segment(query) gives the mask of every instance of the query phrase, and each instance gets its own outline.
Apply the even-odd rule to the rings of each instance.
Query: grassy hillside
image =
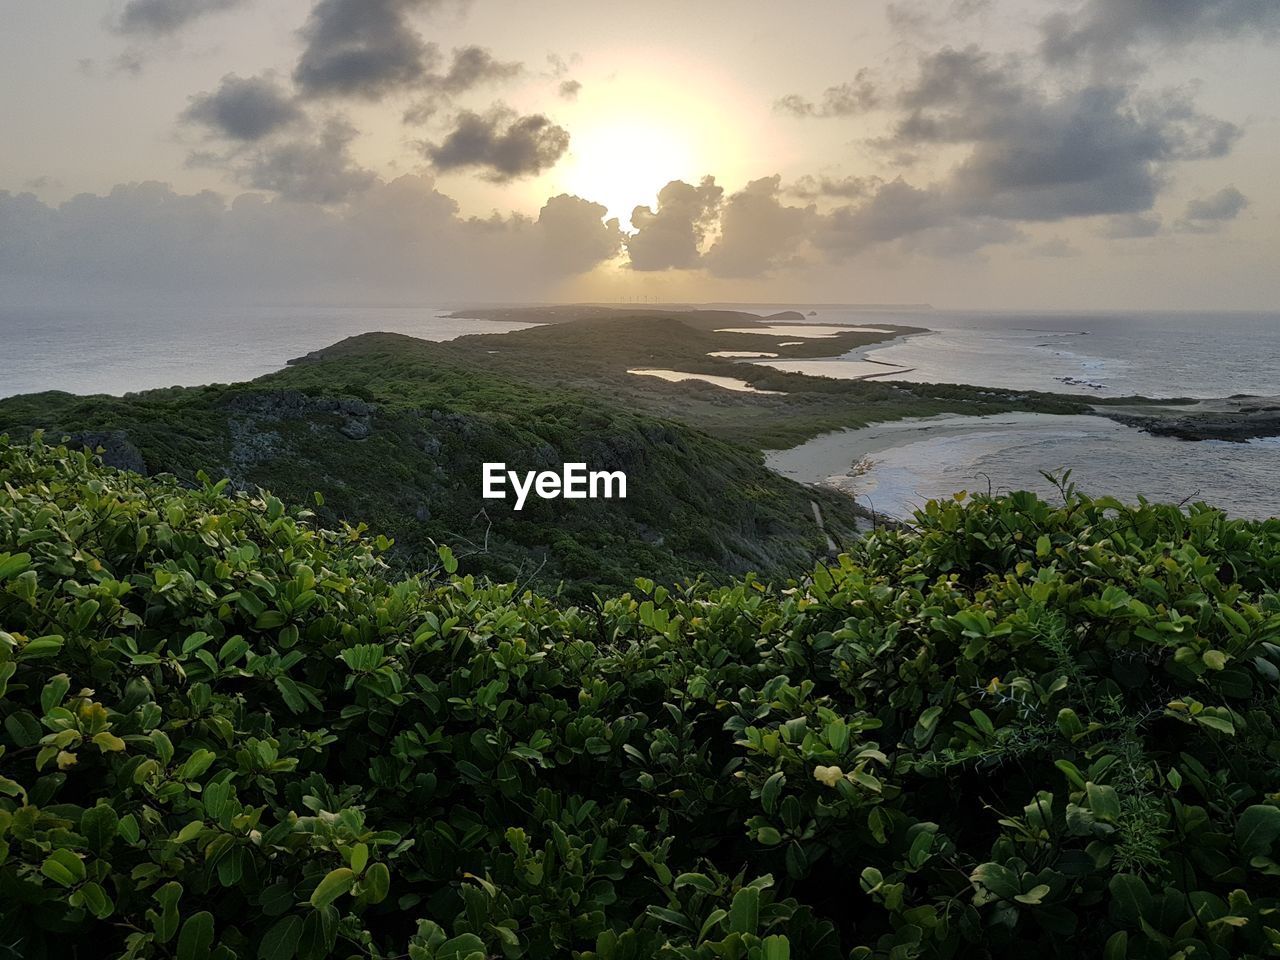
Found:
[[[410,570],[434,554],[434,542],[451,542],[466,570],[505,579],[535,578],[544,584],[566,579],[581,596],[598,587],[623,587],[642,574],[669,581],[705,575],[714,578],[751,570],[782,577],[806,568],[827,546],[815,522],[810,500],[819,500],[831,535],[845,540],[854,530],[853,505],[833,495],[809,491],[766,470],[759,452],[709,436],[679,422],[629,411],[610,392],[522,381],[484,368],[484,363],[460,350],[399,336],[376,334],[353,339],[310,361],[247,384],[152,391],[120,398],[40,394],[0,401],[0,429],[19,437],[44,428],[54,440],[65,433],[107,451],[107,462],[193,481],[199,469],[243,487],[262,486],[294,502],[310,502],[314,490],[324,497],[318,511],[325,523],[361,523],[397,541],[391,559]],[[507,503],[481,500],[481,465],[492,460],[516,470],[557,469],[564,461],[586,462],[591,469],[624,470],[630,479],[626,501],[529,501],[519,514]]]
[[[370,541],[313,526],[313,518],[278,501],[100,469],[79,452],[0,443],[0,953],[35,960],[57,957],[486,960],[499,957],[555,960],[1109,957],[1272,957],[1280,944],[1280,596],[1280,521],[1235,522],[1208,508],[1130,507],[1065,491],[1060,504],[1023,494],[930,505],[914,533],[876,532],[790,590],[773,590],[753,580],[668,591],[648,580],[590,610],[516,587],[450,576],[451,556],[412,579],[395,579]]]

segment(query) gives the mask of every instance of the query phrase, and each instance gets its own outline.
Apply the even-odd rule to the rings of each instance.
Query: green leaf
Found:
[[[1144,909],[1149,905],[1151,898],[1145,883],[1137,876],[1129,874],[1117,874],[1110,879],[1109,886],[1111,897],[1111,913],[1118,920],[1128,926],[1136,925]]]
[[[18,660],[48,659],[55,656],[61,651],[65,641],[62,636],[51,635],[42,637],[29,641],[18,651]]]
[[[101,802],[96,806],[87,809],[81,814],[80,833],[84,835],[93,850],[100,854],[106,852],[115,839],[118,831],[119,820],[114,808],[107,803]]]
[[[1126,960],[1128,945],[1128,933],[1122,930],[1115,933],[1107,940],[1103,953],[1103,960]]]
[[[344,894],[350,891],[356,880],[355,874],[350,868],[340,867],[329,872],[319,883],[311,895],[309,901],[313,908],[322,909]]]
[[[11,579],[23,572],[29,567],[32,559],[30,553],[20,553],[14,554],[0,553],[0,581]]]
[[[1231,735],[1235,734],[1235,726],[1231,721],[1215,716],[1203,714],[1199,714],[1193,719],[1202,725],[1226,734]]]
[[[212,751],[202,748],[195,751],[184,763],[179,773],[179,779],[190,780],[198,778],[208,770],[217,757]]]
[[[777,802],[786,781],[785,774],[781,771],[777,771],[767,779],[761,790],[761,802],[764,809],[767,813],[773,813],[776,808]]]
[[[1235,832],[1236,843],[1244,857],[1250,857],[1268,854],[1274,842],[1280,835],[1280,807],[1268,805],[1252,805],[1243,812],[1238,820]]]
[[[699,873],[683,873],[676,877],[672,888],[678,890],[686,886],[690,886],[703,893],[713,893],[716,885],[706,875]]]
[[[1051,892],[1051,888],[1047,885],[1041,883],[1025,893],[1015,896],[1014,900],[1020,903],[1031,905],[1037,905],[1043,902],[1044,897]]]
[[[760,892],[758,888],[752,887],[743,887],[735,895],[731,904],[728,920],[728,932],[735,932],[754,935],[758,929]]]
[[[46,714],[55,707],[61,705],[71,685],[69,677],[64,673],[51,678],[44,686],[40,700],[42,712]]]
[[[89,911],[98,919],[104,919],[110,916],[114,911],[114,905],[102,887],[97,883],[92,881],[83,884],[78,891]]]
[[[999,863],[989,862],[977,866],[970,876],[971,883],[984,889],[1000,899],[1012,899],[1022,891],[1018,874]]]
[[[1202,661],[1210,669],[1216,671],[1220,671],[1225,668],[1227,661],[1227,655],[1222,651],[1214,649],[1206,650],[1202,655]]]
[[[215,923],[213,915],[205,910],[193,915],[183,923],[179,936],[176,952],[177,960],[208,960],[213,943]]]
[[[84,864],[71,850],[63,848],[52,851],[41,865],[41,872],[44,876],[63,887],[69,888],[85,880],[86,874]]]
[[[295,913],[280,918],[268,931],[259,945],[258,956],[259,960],[292,960],[296,953],[303,928],[303,920]]]
[[[466,933],[445,942],[436,949],[434,960],[468,960],[474,953],[484,958],[488,955],[483,941],[477,935]]]
[[[1085,785],[1089,808],[1096,818],[1113,823],[1118,822],[1122,811],[1118,795],[1114,788],[1108,785],[1101,785],[1090,782]]]
[[[386,863],[376,862],[368,868],[362,881],[365,897],[369,903],[374,904],[382,902],[388,895],[390,888],[390,872]]]
[[[328,956],[336,943],[340,919],[337,910],[331,906],[325,909],[311,911],[305,919],[301,936],[298,943],[297,956],[303,960],[319,960]]]
[[[762,960],[790,960],[791,954],[788,937],[780,935],[766,937],[762,943]]]

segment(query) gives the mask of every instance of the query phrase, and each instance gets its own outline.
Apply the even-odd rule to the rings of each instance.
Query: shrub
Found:
[[[440,569],[393,583],[378,555],[391,545],[350,528],[325,532],[272,496],[227,495],[220,483],[192,489],[104,469],[79,452],[0,442],[0,942],[11,955],[212,958],[651,958],[1234,957],[1276,954],[1279,825],[1280,523],[1233,521],[1206,507],[1127,506],[1065,490],[1061,505],[1023,494],[928,504],[913,532],[877,532],[803,583],[776,590],[749,577],[729,587],[636,585],[634,592],[576,608],[519,588],[453,576],[453,554],[442,548]]]

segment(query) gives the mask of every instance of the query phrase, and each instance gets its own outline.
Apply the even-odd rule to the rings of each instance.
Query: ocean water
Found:
[[[831,483],[890,514],[905,518],[925,499],[948,496],[959,490],[1020,489],[1053,492],[1040,471],[1059,473],[1069,467],[1083,490],[1133,501],[1139,496],[1161,501],[1205,500],[1241,517],[1280,516],[1280,437],[1246,443],[1188,442],[1158,437],[1100,418],[1017,415],[907,425],[900,432],[887,425],[822,437],[788,454],[771,455],[773,465],[800,480]],[[887,323],[928,328],[932,332],[853,352],[838,359],[791,363],[815,375],[860,377],[876,370],[867,361],[896,364],[903,372],[877,377],[882,381],[962,383],[1019,390],[1042,390],[1101,397],[1218,398],[1237,394],[1280,395],[1280,313],[993,313],[930,311],[876,311],[820,305],[794,308],[806,313],[805,323],[877,325]]]
[[[932,332],[844,355],[850,362],[866,359],[895,365],[908,371],[881,379],[944,383],[962,383],[1022,390],[1039,390],[1105,397],[1129,396],[1210,398],[1239,394],[1280,395],[1280,312],[1264,313],[1048,313],[921,311],[885,312],[821,306],[805,322],[873,325],[887,323],[928,328]],[[836,377],[840,369],[830,365],[814,372]]]
[[[445,318],[443,308],[224,308],[7,310],[0,305],[0,397],[50,390],[82,394],[120,394],[154,388],[244,381],[281,369],[289,360],[356,334],[378,331],[399,333],[439,342],[474,333],[500,333],[523,328],[529,324]]]

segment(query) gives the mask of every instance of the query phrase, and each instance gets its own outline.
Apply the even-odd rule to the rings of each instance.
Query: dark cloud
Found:
[[[1163,225],[1162,220],[1157,214],[1121,214],[1106,218],[1099,232],[1102,236],[1109,239],[1139,239],[1159,235]]]
[[[918,232],[945,225],[955,216],[948,198],[935,188],[918,188],[899,178],[884,184],[865,202],[836,209],[822,219],[815,234],[815,243],[836,256],[857,253],[871,245],[892,242]]]
[[[239,180],[248,187],[276,192],[284,199],[304,203],[330,204],[342,202],[373,185],[376,179],[373,173],[360,167],[351,156],[350,145],[358,133],[346,120],[334,119],[327,122],[317,135],[275,142],[251,152],[234,166]]]
[[[182,115],[184,122],[203,125],[216,135],[233,140],[250,142],[256,141],[304,119],[304,114],[291,94],[272,76],[245,78],[230,74],[223,78],[217,90],[211,93],[202,93],[190,98],[190,105]]]
[[[489,51],[479,46],[473,45],[453,50],[450,68],[436,83],[442,92],[453,95],[468,91],[486,83],[500,82],[518,77],[525,68],[518,62],[497,60]]]
[[[825,90],[820,101],[816,103],[797,94],[786,95],[775,102],[774,109],[799,117],[819,117],[823,118],[852,116],[864,113],[876,108],[880,103],[880,95],[866,68],[862,68],[856,73],[853,81],[830,87]]]
[[[620,251],[623,240],[618,219],[612,218],[606,221],[607,207],[565,193],[549,199],[541,209],[535,226],[543,240],[542,247],[544,258],[558,275],[581,273],[615,257]]]
[[[1184,218],[1191,221],[1228,221],[1236,218],[1249,204],[1248,200],[1235,186],[1228,186],[1205,198],[1193,199],[1188,203]]]
[[[1273,36],[1280,30],[1280,4],[1272,0],[1087,0],[1077,11],[1052,15],[1043,25],[1042,54],[1052,64],[1067,64],[1090,58],[1101,64],[1112,63],[1132,47],[1146,43],[1168,46],[1180,46],[1196,42],[1224,40],[1245,36]]]
[[[582,88],[581,82],[572,79],[568,79],[563,81],[559,84],[558,91],[560,97],[567,100],[576,100]]]
[[[424,152],[437,170],[446,171],[467,168],[476,168],[488,179],[499,182],[536,174],[555,165],[569,147],[569,133],[542,114],[520,116],[508,108],[497,107],[482,115],[469,110],[461,113],[453,120],[453,128],[439,144],[424,144]]]
[[[703,257],[704,266],[715,276],[750,278],[766,276],[792,258],[805,237],[815,210],[781,204],[781,177],[776,175],[750,182],[744,189],[730,196],[720,211],[720,236]]]
[[[944,190],[956,211],[1019,220],[1053,220],[1086,215],[1141,212],[1150,208],[1163,182],[1163,167],[1175,161],[1223,156],[1241,133],[1236,125],[1203,114],[1180,92],[1135,99],[1128,87],[1100,85],[1066,89],[1052,95],[1022,77],[1016,61],[998,60],[973,47],[963,50],[945,49],[923,60],[919,81],[899,97],[905,112],[886,147],[892,150],[943,145],[971,145],[973,151],[953,172]]]
[[[32,195],[0,193],[0,297],[6,302],[154,302],[159,295],[199,302],[429,302],[478,296],[532,300],[551,295],[556,283],[615,257],[620,239],[616,222],[603,223],[604,207],[571,196],[550,199],[537,218],[513,216],[476,220],[460,216],[455,201],[437,191],[430,177],[406,176],[391,182],[376,181],[338,207],[288,202],[256,193],[230,201],[211,192],[183,196],[162,183],[120,185],[105,196],[81,195],[61,205],[44,204]]]
[[[430,77],[439,59],[438,47],[425,41],[410,21],[410,13],[438,6],[438,0],[318,0],[301,32],[306,45],[294,71],[294,80],[305,95],[315,97],[338,96],[376,100],[393,91],[418,88]]]
[[[191,23],[207,15],[231,9],[245,4],[248,0],[128,0],[113,27],[122,34],[150,37],[162,37],[174,35]]]
[[[626,239],[630,268],[641,271],[657,271],[671,269],[692,269],[701,265],[701,248],[708,231],[715,224],[724,190],[708,175],[697,187],[682,181],[671,181],[659,191],[656,209],[645,206],[636,206],[630,219],[636,232]]]
[[[404,114],[404,122],[411,124],[422,124],[435,115],[455,97],[484,85],[508,81],[524,73],[524,65],[518,62],[498,60],[486,49],[473,45],[453,50],[450,68],[444,74],[430,74],[421,79],[419,86],[428,91],[428,95],[411,106]]]

